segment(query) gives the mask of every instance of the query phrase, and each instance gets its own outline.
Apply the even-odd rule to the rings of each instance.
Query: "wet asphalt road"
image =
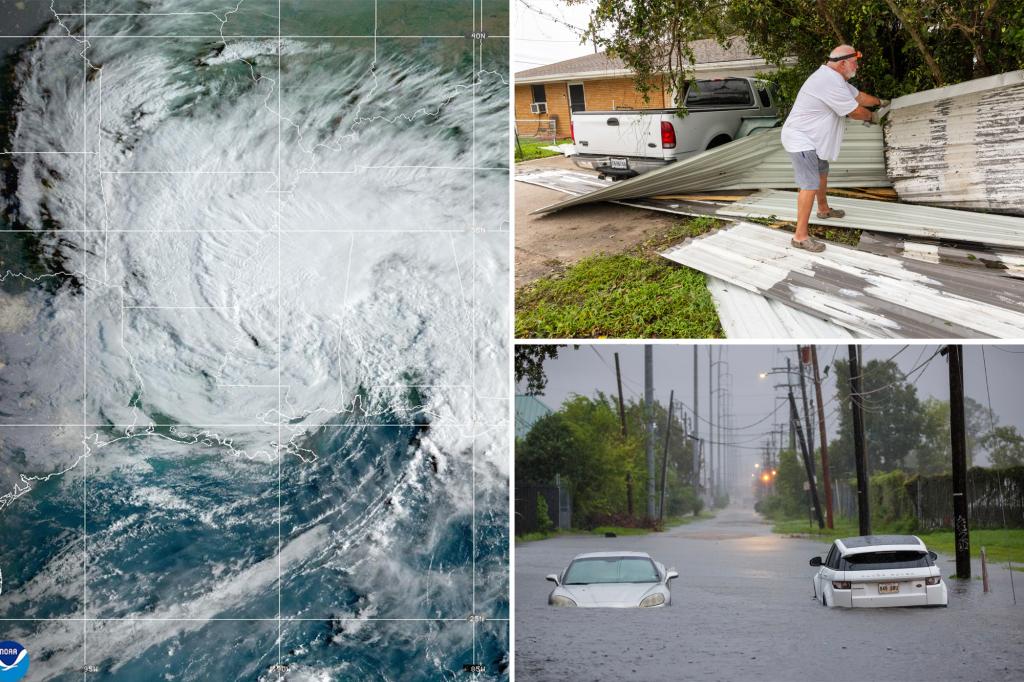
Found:
[[[991,593],[983,594],[978,564],[972,570],[979,580],[959,581],[948,579],[955,569],[952,556],[939,556],[949,593],[949,608],[827,609],[812,599],[810,556],[825,553],[829,545],[812,539],[779,537],[752,511],[733,507],[719,512],[716,518],[645,536],[608,538],[575,536],[517,545],[515,565],[515,670],[516,680],[816,680],[865,682],[873,680],[1024,680],[1024,572],[1014,573],[1018,605],[1013,604],[1008,569],[990,566]],[[672,585],[672,606],[653,609],[577,609],[548,607],[546,601],[552,585],[543,576],[559,572],[578,552],[644,550],[681,575]]]

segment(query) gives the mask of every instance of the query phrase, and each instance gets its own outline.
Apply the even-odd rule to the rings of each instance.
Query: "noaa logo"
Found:
[[[0,646],[0,682],[10,682],[21,679],[27,673],[29,666],[29,657],[28,652],[20,643],[13,641],[1,641]]]

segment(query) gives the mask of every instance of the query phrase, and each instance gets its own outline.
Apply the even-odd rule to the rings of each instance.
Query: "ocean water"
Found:
[[[508,641],[508,82],[507,7],[476,2],[179,0],[46,2],[4,9],[3,65],[0,122],[3,205],[0,266],[0,639],[17,640],[30,651],[32,679],[217,680],[506,679]]]

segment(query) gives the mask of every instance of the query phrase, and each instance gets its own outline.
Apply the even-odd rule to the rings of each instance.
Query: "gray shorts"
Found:
[[[800,190],[818,190],[820,185],[820,175],[827,175],[829,170],[829,161],[820,159],[814,150],[798,152],[788,152],[794,168],[796,182]]]

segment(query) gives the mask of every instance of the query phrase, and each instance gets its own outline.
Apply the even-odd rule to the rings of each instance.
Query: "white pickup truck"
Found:
[[[694,81],[688,89],[683,103],[688,113],[682,118],[672,109],[658,109],[573,112],[571,119],[571,130],[576,154],[573,158],[577,166],[597,170],[603,176],[619,179],[631,177],[778,124],[777,99],[773,84],[756,78],[724,78]]]

